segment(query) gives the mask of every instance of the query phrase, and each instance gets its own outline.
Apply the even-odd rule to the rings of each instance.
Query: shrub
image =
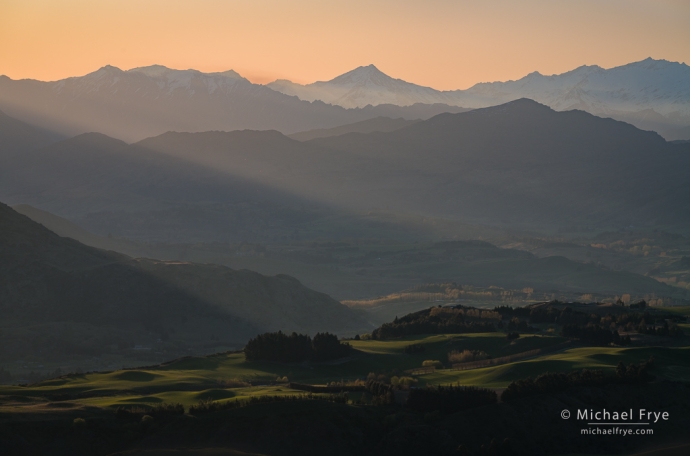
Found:
[[[284,402],[311,400],[318,400],[346,404],[349,400],[347,391],[342,393],[325,395],[316,395],[311,393],[294,395],[253,396],[245,400],[237,400],[220,402],[208,400],[199,402],[189,408],[189,413],[194,415],[246,407],[255,404],[261,403]]]
[[[416,354],[423,353],[426,351],[426,347],[424,345],[420,344],[412,344],[405,347],[404,352],[406,354]]]
[[[86,422],[85,419],[78,417],[73,420],[73,425],[76,427],[81,427],[85,426]]]
[[[145,424],[149,424],[153,423],[154,419],[152,416],[148,415],[144,415],[141,420],[142,423]]]
[[[466,349],[462,351],[454,350],[448,353],[448,361],[453,364],[458,363],[463,363],[481,360],[491,358],[486,352],[477,350],[468,350]]]
[[[443,366],[443,364],[438,360],[424,360],[422,364],[423,367],[427,367],[442,368]]]

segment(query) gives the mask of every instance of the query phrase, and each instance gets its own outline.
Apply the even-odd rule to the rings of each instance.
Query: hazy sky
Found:
[[[302,83],[330,79],[357,66],[373,63],[391,76],[440,89],[467,88],[476,82],[515,79],[536,70],[544,74],[560,73],[584,64],[598,64],[607,68],[650,57],[690,63],[690,0],[422,0],[345,0],[0,0],[0,73],[15,78],[55,79],[85,74],[107,64],[125,69],[157,63],[174,68],[194,68],[204,71],[235,70],[254,82],[265,83],[281,77]]]

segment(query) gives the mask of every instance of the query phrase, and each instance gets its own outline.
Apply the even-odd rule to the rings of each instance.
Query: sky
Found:
[[[53,80],[86,74],[108,64],[124,69],[155,64],[181,69],[193,68],[206,72],[233,69],[257,84],[281,78],[301,83],[327,80],[361,65],[373,64],[391,76],[442,90],[463,89],[476,83],[517,79],[535,70],[543,74],[558,74],[588,63],[608,68],[650,57],[690,63],[690,0],[429,0],[109,0],[0,0],[0,73],[15,79],[26,78]]]

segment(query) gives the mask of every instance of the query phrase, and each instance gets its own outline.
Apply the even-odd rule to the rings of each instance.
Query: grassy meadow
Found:
[[[264,395],[301,394],[290,389],[284,377],[293,382],[324,384],[334,381],[365,379],[370,372],[392,375],[410,375],[406,370],[421,367],[423,360],[440,360],[446,368],[415,376],[419,385],[462,384],[502,389],[516,379],[536,376],[547,371],[567,371],[586,368],[612,371],[619,362],[638,363],[654,357],[656,361],[655,376],[671,380],[690,381],[690,347],[572,347],[496,366],[459,371],[451,369],[446,355],[452,350],[482,350],[494,358],[558,346],[566,340],[558,336],[522,334],[519,339],[509,342],[502,333],[456,334],[414,336],[388,341],[368,340],[348,341],[356,350],[352,356],[334,362],[290,364],[246,361],[243,353],[239,352],[184,358],[162,365],[145,368],[69,375],[28,386],[0,386],[0,395],[32,401],[67,401],[85,406],[113,408],[124,406],[150,406],[162,403],[180,403],[188,407],[201,401],[226,401]],[[412,344],[424,345],[424,353],[404,354],[405,347]]]

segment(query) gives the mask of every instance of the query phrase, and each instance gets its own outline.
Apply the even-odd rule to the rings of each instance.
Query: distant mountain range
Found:
[[[184,131],[189,132],[219,130],[225,131],[247,129],[263,130],[274,129],[287,134],[320,128],[330,128],[381,116],[410,119],[426,119],[443,112],[461,112],[467,109],[447,105],[419,104],[408,106],[382,105],[351,109],[319,102],[306,102],[273,90],[263,85],[253,84],[233,71],[217,73],[204,73],[194,70],[174,70],[161,66],[156,65],[124,71],[109,65],[82,77],[74,77],[52,82],[44,82],[33,80],[12,80],[5,76],[0,76],[0,110],[11,116],[66,137],[89,132],[98,132],[130,142],[170,131]]]
[[[98,132],[130,142],[170,131],[196,132],[213,130],[272,129],[288,134],[317,129],[328,129],[384,116],[409,120],[426,119],[443,112],[463,112],[473,108],[488,107],[527,97],[560,111],[579,109],[597,115],[625,121],[644,129],[657,131],[668,140],[690,139],[690,67],[682,63],[648,59],[606,70],[598,66],[583,66],[559,75],[547,76],[534,72],[516,81],[480,83],[466,90],[441,91],[389,77],[372,65],[357,68],[331,80],[302,86],[282,79],[266,85],[254,84],[233,71],[206,73],[194,70],[175,70],[156,65],[124,71],[108,65],[88,75],[49,82],[30,80],[14,80],[0,75],[0,110],[11,116],[60,135],[71,136],[88,132]]]
[[[516,81],[479,83],[466,90],[440,91],[389,77],[372,65],[358,68],[328,81],[302,85],[280,79],[267,85],[275,90],[310,101],[318,100],[350,108],[387,103],[404,106],[416,103],[440,103],[468,108],[476,108],[492,106],[521,98],[530,98],[560,111],[578,109],[597,115],[625,121],[644,129],[657,131],[669,140],[690,138],[690,68],[687,64],[649,59],[605,70],[598,66],[583,66],[559,75],[547,76],[534,72]]]

